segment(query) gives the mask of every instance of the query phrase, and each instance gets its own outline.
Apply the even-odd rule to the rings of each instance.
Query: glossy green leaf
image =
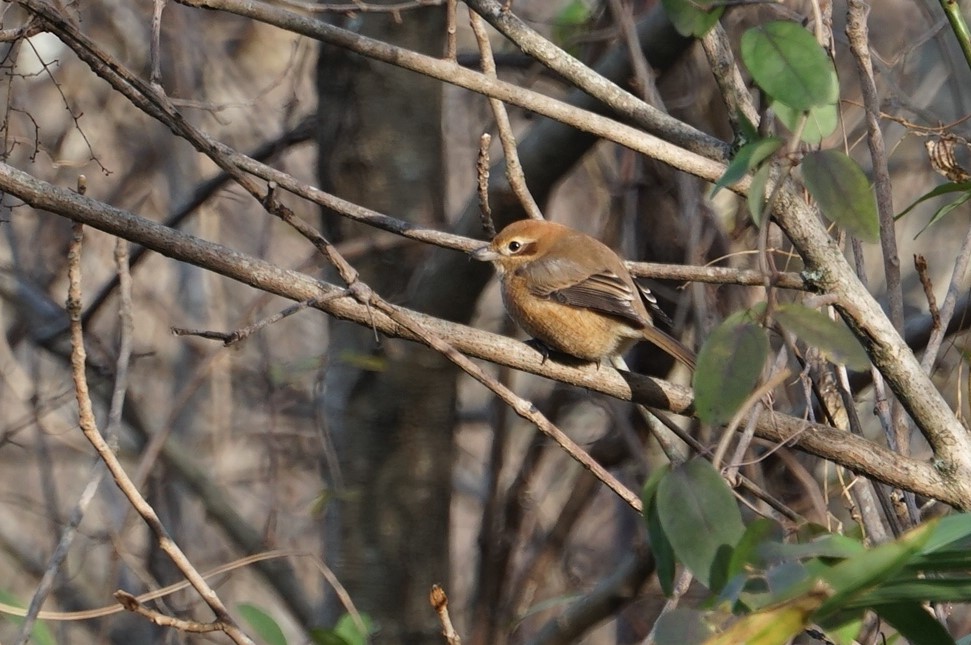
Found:
[[[741,40],[741,56],[757,84],[774,99],[802,112],[815,106],[835,104],[838,98],[838,82],[832,62],[825,51],[808,31],[797,23],[785,21],[776,21],[753,27],[744,33]]]
[[[761,226],[768,196],[766,188],[771,170],[770,165],[764,165],[754,173],[747,197],[747,202],[752,220],[757,226]]]
[[[710,197],[714,196],[720,189],[731,185],[742,179],[748,172],[757,167],[779,149],[783,145],[783,141],[775,136],[758,140],[744,145],[738,150],[725,172],[718,180],[710,193]]]
[[[260,640],[268,645],[287,645],[287,641],[281,629],[274,619],[267,613],[258,607],[248,603],[242,603],[236,607],[240,615],[258,636]]]
[[[675,468],[659,484],[656,498],[657,512],[660,522],[677,557],[692,573],[699,582],[716,592],[724,585],[732,552],[745,530],[737,504],[728,486],[710,463],[700,458],[695,458]]]
[[[773,316],[783,328],[792,333],[809,346],[817,348],[832,363],[845,364],[848,368],[859,371],[867,370],[871,366],[866,352],[846,326],[831,319],[822,312],[797,304],[788,304],[778,307]]]
[[[693,378],[695,397],[695,407],[699,418],[707,423],[719,424],[728,422],[756,387],[768,353],[768,339],[764,329],[752,322],[753,318],[749,312],[741,312],[728,318],[712,332],[702,347],[698,357],[698,365]]]
[[[824,215],[863,241],[879,242],[879,226],[875,201],[866,175],[857,163],[840,151],[831,149],[812,153],[805,157],[801,165],[802,173],[806,186],[819,205]]]
[[[665,531],[658,515],[656,500],[652,499],[650,504],[646,507],[645,516],[651,549],[655,559],[658,581],[663,593],[669,597],[673,594],[677,560],[669,539]]]
[[[946,645],[955,643],[953,639],[939,622],[920,605],[917,601],[877,607],[876,612],[881,618],[892,626],[913,645]]]
[[[662,0],[662,5],[671,23],[680,34],[684,36],[701,38],[718,22],[724,11],[725,5],[714,0]],[[709,9],[710,5],[716,5]]]
[[[839,121],[839,115],[837,103],[811,107],[808,112],[794,109],[776,100],[772,105],[773,110],[778,118],[791,132],[795,132],[798,126],[799,120],[803,114],[807,114],[806,123],[800,133],[800,139],[806,143],[815,146],[820,144],[824,139],[835,131]]]

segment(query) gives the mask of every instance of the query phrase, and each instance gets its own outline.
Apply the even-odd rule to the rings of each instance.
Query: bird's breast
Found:
[[[642,331],[635,329],[622,320],[591,309],[571,306],[549,298],[540,297],[530,292],[523,281],[516,279],[515,274],[507,274],[502,282],[502,297],[508,313],[526,333],[555,350],[586,360],[595,361],[620,353],[642,336]]]

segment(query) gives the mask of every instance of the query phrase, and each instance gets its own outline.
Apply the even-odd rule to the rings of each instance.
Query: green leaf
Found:
[[[797,304],[780,305],[773,315],[781,326],[795,335],[809,346],[818,348],[821,353],[833,363],[844,364],[849,368],[858,371],[869,369],[870,363],[866,352],[846,326],[832,320],[822,312]]]
[[[757,84],[774,99],[802,112],[816,106],[835,104],[838,98],[838,82],[832,62],[826,53],[809,32],[797,23],[785,21],[776,21],[753,27],[744,33],[741,40],[741,57]]]
[[[879,227],[875,201],[865,174],[858,164],[840,151],[831,149],[812,153],[805,157],[801,165],[802,173],[806,186],[819,205],[824,215],[863,241],[872,242],[879,242]]]
[[[309,633],[311,640],[314,645],[351,645],[346,641],[332,630],[321,628],[312,628]]]
[[[917,600],[924,602],[946,602],[965,603],[971,600],[971,581],[964,570],[958,577],[938,578],[915,577],[904,579],[895,578],[882,584],[877,588],[847,602],[847,607],[870,607]]]
[[[964,571],[971,570],[971,552],[966,544],[963,548],[943,550],[928,554],[918,554],[908,563],[907,568],[914,571],[944,573],[952,571]]]
[[[788,543],[774,542],[765,544],[762,548],[760,553],[763,558],[769,561],[778,562],[791,561],[808,558],[831,558],[844,559],[864,554],[867,550],[859,541],[843,535],[830,533],[808,542],[798,543]]]
[[[933,215],[929,221],[918,233],[915,238],[921,234],[934,224],[942,219],[951,212],[967,202],[971,197],[971,192],[967,192],[960,195],[952,201],[940,207]]]
[[[648,534],[657,569],[657,576],[663,593],[668,597],[673,593],[676,564],[676,560],[668,538],[663,529],[658,518],[655,500],[658,487],[660,483],[670,472],[670,464],[664,464],[654,470],[642,489],[641,497]]]
[[[801,562],[791,561],[770,567],[766,572],[766,579],[771,595],[766,602],[776,602],[792,597],[795,592],[803,592],[810,587],[811,574]]]
[[[747,527],[744,534],[737,544],[733,552],[728,571],[729,577],[745,572],[746,566],[760,560],[766,544],[777,544],[782,538],[781,528],[777,522],[764,518],[758,518],[750,523]]]
[[[783,145],[783,141],[775,136],[753,141],[742,146],[737,152],[723,175],[718,180],[712,190],[709,198],[713,197],[720,189],[731,185],[739,181],[751,170],[757,167],[774,153]]]
[[[369,615],[363,613],[359,616],[365,627],[363,633],[354,618],[348,614],[342,615],[335,626],[334,632],[338,635],[349,645],[367,645],[368,641],[368,636],[374,633],[375,629],[373,621]]]
[[[658,581],[663,593],[669,597],[673,594],[677,560],[669,539],[662,525],[658,514],[656,500],[652,499],[650,504],[646,506],[645,515],[650,543],[656,564]]]
[[[287,641],[281,629],[271,616],[256,606],[248,603],[242,603],[237,606],[238,612],[242,617],[250,626],[260,639],[268,645],[287,645]]]
[[[939,551],[956,543],[971,538],[971,513],[956,513],[939,519],[935,530],[921,550],[920,554],[929,554]]]
[[[771,170],[771,166],[765,165],[758,169],[754,175],[751,183],[747,197],[747,202],[753,222],[758,226],[762,225],[763,216],[766,205],[766,201],[768,197],[766,188]]]
[[[745,530],[737,504],[731,491],[713,466],[704,459],[695,458],[675,468],[661,481],[656,498],[657,512],[662,526],[678,559],[689,569],[698,581],[716,593],[724,585],[733,548],[741,538]]]
[[[797,597],[790,599],[785,602],[742,617],[728,629],[706,642],[706,645],[777,645],[786,643],[803,631],[817,607],[822,603],[826,596],[825,590],[814,588]]]
[[[573,0],[560,10],[553,21],[552,36],[553,42],[562,47],[567,47],[571,54],[575,54],[574,49],[576,39],[584,30],[592,14],[589,6],[582,0]]]
[[[954,643],[953,639],[939,622],[922,607],[920,603],[916,601],[878,607],[875,609],[878,615],[886,622],[892,626],[913,645],[945,645]]]
[[[717,23],[724,11],[724,4],[717,3],[716,0],[662,0],[662,5],[665,10],[670,21],[677,31],[683,36],[701,38]],[[709,9],[709,5],[718,5]]]
[[[818,623],[830,640],[837,645],[854,645],[858,643],[857,639],[862,629],[866,612],[860,609],[856,609],[840,612]],[[888,643],[893,642],[888,639]]]
[[[698,610],[681,607],[677,607],[671,611],[663,613],[657,620],[654,642],[658,645],[702,645],[711,636],[712,632],[706,613]]]
[[[30,642],[33,645],[56,645],[57,641],[48,627],[42,622],[38,621],[32,626]],[[16,607],[23,608],[25,607],[18,597],[0,588],[0,602]],[[3,618],[9,620],[18,626],[23,624],[24,618],[10,615],[4,615]]]
[[[828,136],[834,132],[838,124],[839,118],[838,108],[836,103],[811,107],[808,112],[794,109],[776,100],[772,105],[773,110],[780,121],[793,133],[797,129],[799,120],[803,114],[807,114],[807,121],[800,134],[800,139],[810,145],[819,145]]]
[[[852,600],[866,591],[890,580],[926,543],[935,530],[936,520],[931,521],[909,531],[895,541],[878,546],[861,555],[847,559],[822,573],[821,578],[833,589],[833,594],[819,610],[821,616],[841,610]]]
[[[967,193],[971,193],[971,182],[949,182],[935,188],[919,198],[895,217],[895,219],[900,219],[921,203],[930,199],[943,195],[955,192]]]
[[[654,499],[659,483],[669,472],[671,467],[668,462],[654,469],[650,476],[643,486],[641,497],[643,507],[646,508]]]
[[[698,359],[698,365],[693,378],[695,397],[695,407],[699,418],[706,423],[719,424],[728,422],[747,398],[753,392],[761,374],[768,352],[768,339],[764,330],[752,321],[752,313],[745,311],[730,316],[713,331],[702,347]]]

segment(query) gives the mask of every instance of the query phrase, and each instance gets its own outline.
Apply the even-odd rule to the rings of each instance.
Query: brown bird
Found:
[[[491,242],[471,253],[476,260],[493,262],[500,279],[502,297],[509,315],[529,334],[547,347],[581,359],[599,363],[602,359],[617,357],[638,341],[646,339],[692,369],[695,365],[695,354],[678,341],[655,327],[649,308],[663,315],[650,291],[637,285],[619,256],[598,240],[561,224],[539,220],[520,220],[504,228]]]

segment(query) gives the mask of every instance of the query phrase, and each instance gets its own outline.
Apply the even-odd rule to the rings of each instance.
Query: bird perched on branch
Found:
[[[581,359],[599,363],[603,359],[617,357],[638,341],[646,339],[690,368],[695,366],[695,354],[677,340],[655,327],[651,311],[663,315],[650,291],[637,285],[619,256],[598,240],[566,226],[548,221],[530,219],[517,221],[503,229],[491,242],[471,253],[476,260],[493,262],[500,279],[502,297],[508,314],[530,335],[547,347]]]

